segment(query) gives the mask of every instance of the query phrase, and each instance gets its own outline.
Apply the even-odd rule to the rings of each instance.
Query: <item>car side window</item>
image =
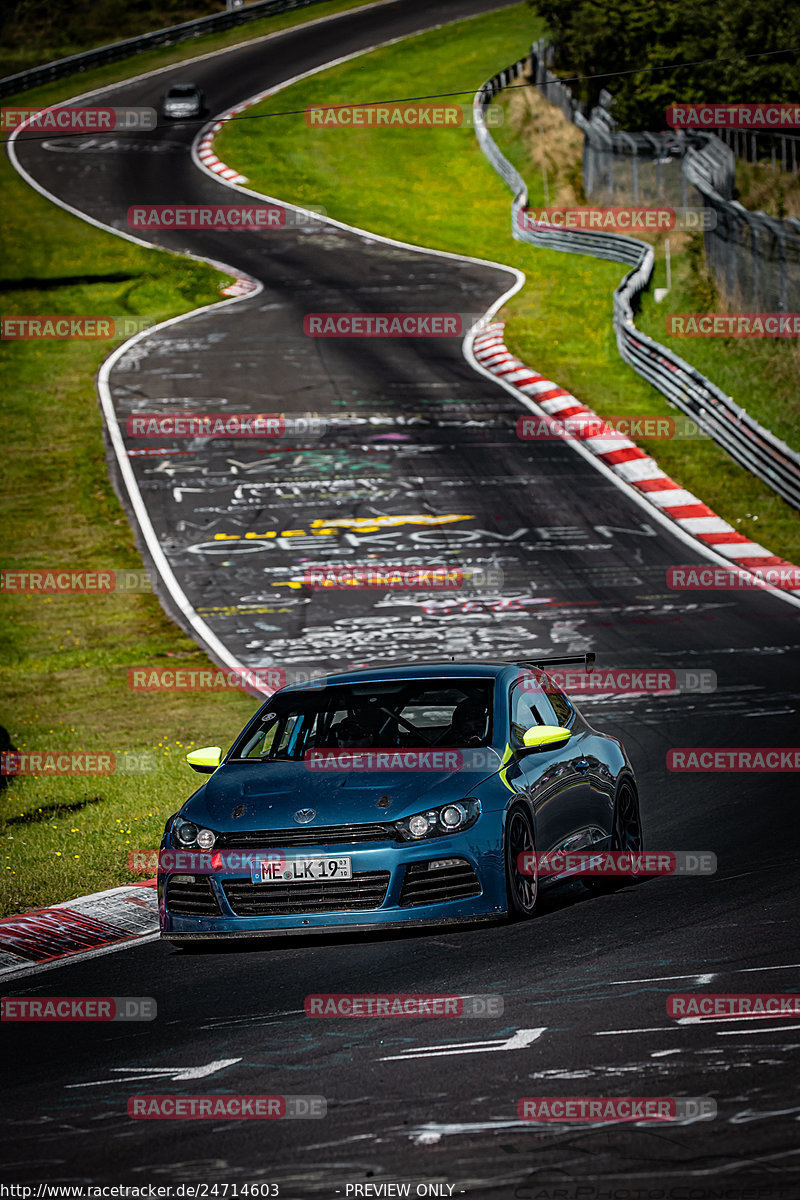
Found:
[[[561,726],[567,726],[572,718],[574,711],[568,699],[564,694],[552,681],[548,680],[546,695],[555,713],[556,719],[556,723]]]
[[[516,684],[511,693],[511,716],[510,723],[512,744],[522,746],[522,738],[527,729],[537,725],[558,723],[546,695],[539,689],[528,691]]]

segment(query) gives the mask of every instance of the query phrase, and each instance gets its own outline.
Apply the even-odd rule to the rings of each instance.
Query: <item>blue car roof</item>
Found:
[[[444,661],[348,671],[339,673],[330,673],[308,682],[287,685],[282,691],[319,690],[321,685],[328,685],[428,679],[496,679],[509,669],[518,674],[519,668],[510,663],[462,662]]]

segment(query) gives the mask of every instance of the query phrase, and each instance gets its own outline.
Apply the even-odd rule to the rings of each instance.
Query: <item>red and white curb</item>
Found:
[[[473,355],[483,368],[520,391],[549,417],[561,422],[574,417],[585,418],[591,432],[588,436],[582,435],[579,427],[564,433],[556,426],[553,432],[565,440],[576,438],[620,479],[661,512],[672,519],[683,532],[695,538],[705,547],[729,560],[733,566],[752,573],[761,568],[784,568],[796,572],[798,568],[737,531],[694,495],[669,478],[653,458],[647,455],[631,440],[603,423],[602,419],[565,389],[532,370],[508,351],[503,339],[504,322],[494,322],[474,338]],[[784,588],[792,594],[800,597],[800,589]]]
[[[202,137],[197,146],[197,156],[206,168],[215,174],[232,183],[243,184],[247,182],[247,178],[221,161],[215,153],[213,147],[214,137],[223,127],[224,121],[217,121]],[[235,116],[248,105],[244,104],[225,115]]]
[[[241,296],[246,295],[258,289],[258,285],[256,281],[248,277],[241,276],[236,278],[234,282],[226,287],[221,289],[221,294],[227,296]]]
[[[215,153],[213,147],[215,135],[223,128],[224,120],[219,120],[202,136],[196,147],[197,157],[207,169],[232,184],[247,184],[247,178],[221,161]],[[240,276],[231,284],[221,290],[221,294],[227,296],[243,296],[255,291],[258,285],[255,280],[248,277]],[[253,103],[249,101],[231,110],[225,117],[232,117],[237,115]]]
[[[59,964],[61,960],[90,957],[109,952],[135,940],[158,935],[158,917],[156,883],[154,879],[131,885],[126,885],[0,920],[0,979],[32,973]]]

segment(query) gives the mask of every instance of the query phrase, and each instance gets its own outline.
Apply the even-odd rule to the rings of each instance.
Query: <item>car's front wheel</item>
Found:
[[[522,806],[517,805],[508,812],[505,834],[505,857],[507,904],[508,915],[510,920],[529,919],[535,915],[538,896],[538,866],[532,858],[533,872],[529,874],[520,870],[519,859],[520,854],[533,854],[535,848],[532,824],[529,814]]]

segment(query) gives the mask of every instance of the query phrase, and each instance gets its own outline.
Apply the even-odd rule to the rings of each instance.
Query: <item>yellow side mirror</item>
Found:
[[[219,767],[222,757],[222,747],[215,746],[197,749],[186,755],[186,760],[195,771],[205,774],[211,774]]]
[[[533,751],[551,749],[557,749],[565,745],[572,735],[570,730],[559,726],[547,725],[538,725],[527,729],[523,735],[523,749]]]

